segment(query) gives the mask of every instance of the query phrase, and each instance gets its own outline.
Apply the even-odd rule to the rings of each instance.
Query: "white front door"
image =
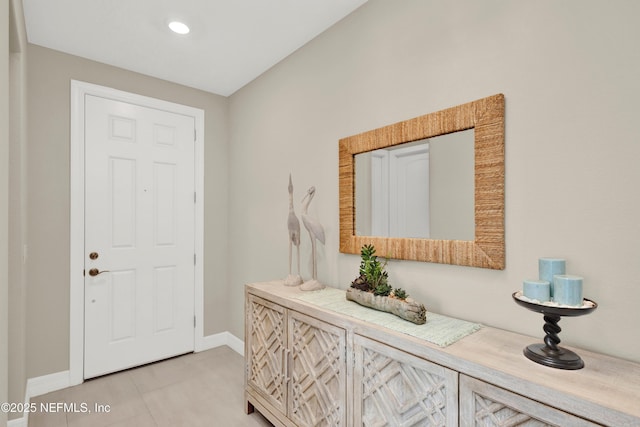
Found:
[[[187,116],[91,95],[85,95],[85,279],[84,378],[90,378],[194,350],[194,239],[195,233],[194,118]]]

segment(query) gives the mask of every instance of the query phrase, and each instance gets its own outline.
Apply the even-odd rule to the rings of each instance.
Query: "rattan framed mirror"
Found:
[[[499,94],[393,124],[339,140],[339,189],[340,253],[359,254],[363,245],[372,244],[376,247],[378,255],[398,259],[422,261],[494,269],[505,269],[504,208],[505,161],[504,150],[504,95]],[[355,235],[355,155],[361,153],[465,130],[474,128],[474,206],[475,240],[445,240],[414,238],[402,238]]]

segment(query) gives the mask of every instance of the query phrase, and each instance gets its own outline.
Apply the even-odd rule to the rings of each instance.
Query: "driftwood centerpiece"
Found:
[[[352,287],[346,290],[346,298],[361,305],[378,310],[391,313],[399,317],[416,324],[422,324],[426,323],[426,309],[424,305],[415,301],[411,298],[407,298],[403,300],[389,296],[379,296],[375,295],[371,292],[361,291]]]
[[[378,310],[391,313],[401,318],[416,324],[426,324],[426,309],[424,305],[409,298],[405,291],[399,288],[393,289],[388,283],[388,274],[385,270],[386,262],[382,265],[377,259],[373,245],[364,245],[361,250],[360,275],[352,283],[346,294],[346,298],[361,305]]]

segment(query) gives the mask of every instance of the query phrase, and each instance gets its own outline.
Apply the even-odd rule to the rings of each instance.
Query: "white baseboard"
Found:
[[[70,375],[68,370],[56,373],[50,374],[38,377],[30,378],[27,381],[25,392],[25,407],[29,406],[31,398],[43,395],[48,393],[66,388],[70,386]],[[7,422],[7,427],[28,427],[28,421],[29,413],[25,412],[21,418],[13,419]]]
[[[28,412],[24,412],[22,417],[10,420],[7,421],[7,427],[28,427],[28,417],[29,413]],[[24,403],[25,407],[29,407],[30,401],[30,399],[28,393],[28,389],[25,389],[25,398]]]
[[[228,336],[227,341],[227,346],[228,346],[237,353],[244,357],[244,341],[238,338],[230,333],[227,332]]]
[[[203,337],[202,343],[202,347],[196,350],[196,352],[203,351],[222,346],[226,345],[239,354],[244,356],[244,342],[229,332],[220,333]]]
[[[69,371],[64,371],[56,373],[28,379],[26,393],[29,398],[43,395],[48,393],[66,388],[70,386],[70,375]]]

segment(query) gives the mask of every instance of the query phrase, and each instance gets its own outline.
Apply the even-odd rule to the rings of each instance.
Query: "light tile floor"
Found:
[[[244,397],[244,358],[224,345],[205,352],[190,354],[87,381],[82,384],[35,398],[31,400],[39,409],[42,403],[53,409],[60,408],[59,412],[36,412],[29,415],[29,427],[80,427],[84,426],[99,427],[123,427],[206,426],[210,427],[261,426],[272,425],[256,411],[248,416],[245,412],[246,404]],[[108,412],[96,412],[96,405],[109,406]],[[76,412],[70,411],[70,405],[75,404]],[[92,411],[85,413],[84,408]]]

